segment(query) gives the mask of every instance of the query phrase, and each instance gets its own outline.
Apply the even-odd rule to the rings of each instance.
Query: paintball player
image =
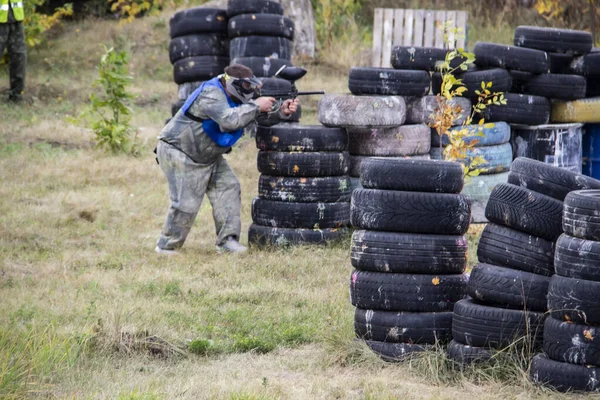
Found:
[[[21,100],[25,82],[26,58],[26,44],[23,23],[24,17],[23,0],[0,0],[0,57],[3,55],[5,47],[8,51],[10,80],[9,101],[17,102]]]
[[[242,65],[236,64],[226,67],[223,74],[204,83],[192,93],[180,110],[162,130],[157,147],[157,158],[166,176],[169,185],[170,205],[165,224],[154,251],[161,254],[173,254],[183,245],[196,217],[205,193],[212,205],[217,237],[217,252],[243,252],[248,249],[239,243],[241,227],[241,193],[239,181],[223,156],[240,139],[246,126],[257,120],[274,118],[287,119],[297,110],[298,100],[287,100],[282,103],[276,116],[271,113],[275,98],[269,97],[259,97],[253,100],[261,85],[250,69]]]

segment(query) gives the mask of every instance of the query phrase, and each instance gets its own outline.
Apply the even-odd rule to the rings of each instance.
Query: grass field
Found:
[[[176,96],[167,55],[167,16],[149,18],[124,26],[108,21],[87,21],[69,25],[55,37],[50,48],[31,52],[27,94],[34,102],[23,107],[0,104],[0,340],[0,398],[119,399],[225,398],[230,399],[393,399],[474,399],[577,398],[555,394],[529,385],[525,373],[509,362],[479,370],[455,371],[439,353],[409,363],[392,366],[381,361],[353,339],[353,310],[347,293],[350,274],[349,238],[326,247],[256,250],[240,256],[216,255],[210,205],[205,202],[180,257],[160,258],[153,250],[168,207],[167,184],[150,151]],[[120,45],[132,51],[133,92],[137,94],[133,124],[138,127],[143,149],[141,157],[115,156],[94,148],[90,132],[67,121],[85,105],[103,43]],[[250,204],[258,189],[254,142],[245,138],[227,158],[241,180],[243,197],[243,243],[250,220]],[[331,68],[313,66],[301,89],[324,89],[329,92],[345,92],[345,74]],[[306,100],[304,123],[315,123],[316,99]],[[479,231],[475,229],[471,238],[471,264]],[[3,88],[8,80],[5,67],[0,74]]]

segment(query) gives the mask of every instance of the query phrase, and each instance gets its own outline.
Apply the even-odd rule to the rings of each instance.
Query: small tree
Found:
[[[136,131],[130,124],[131,112],[127,102],[134,96],[127,92],[127,87],[132,79],[127,68],[129,56],[126,51],[116,52],[113,47],[109,49],[105,48],[105,53],[102,57],[99,67],[99,76],[92,86],[101,88],[101,94],[90,93],[90,106],[83,114],[84,119],[89,123],[98,146],[108,148],[114,152],[126,152],[137,154]]]
[[[472,124],[477,114],[481,114],[488,105],[505,105],[506,101],[502,92],[491,92],[492,82],[481,82],[481,90],[476,91],[478,98],[471,111],[459,129],[450,129],[466,110],[452,102],[453,98],[462,96],[467,90],[463,82],[454,75],[459,71],[467,71],[469,65],[475,61],[475,55],[465,51],[462,47],[448,52],[445,59],[440,68],[442,79],[440,94],[436,96],[438,106],[433,115],[433,121],[430,125],[441,136],[440,142],[443,146],[443,136],[447,137],[449,143],[443,151],[444,160],[460,162],[464,164],[464,173],[466,177],[478,176],[481,172],[479,168],[487,162],[481,155],[469,159],[468,152],[473,150],[479,140],[464,140],[468,137],[478,135],[482,136],[482,128],[485,122],[482,117],[478,122],[478,127],[474,130],[467,127]],[[451,32],[456,39],[461,35],[460,30],[446,25],[444,31],[444,41],[448,45],[448,37]]]

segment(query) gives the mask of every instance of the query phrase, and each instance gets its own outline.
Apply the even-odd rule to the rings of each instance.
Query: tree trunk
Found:
[[[314,11],[312,5],[311,0],[281,0],[284,10],[285,15],[291,18],[295,23],[294,56],[299,57],[303,57],[314,58],[315,54],[315,49],[316,35]]]

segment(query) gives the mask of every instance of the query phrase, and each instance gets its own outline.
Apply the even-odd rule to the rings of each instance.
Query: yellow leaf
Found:
[[[438,277],[434,277],[432,280],[432,284],[436,286],[440,284],[440,279]]]
[[[585,338],[591,341],[592,340],[594,339],[593,332],[593,330],[591,329],[587,330],[585,330],[583,331],[584,335]]]

